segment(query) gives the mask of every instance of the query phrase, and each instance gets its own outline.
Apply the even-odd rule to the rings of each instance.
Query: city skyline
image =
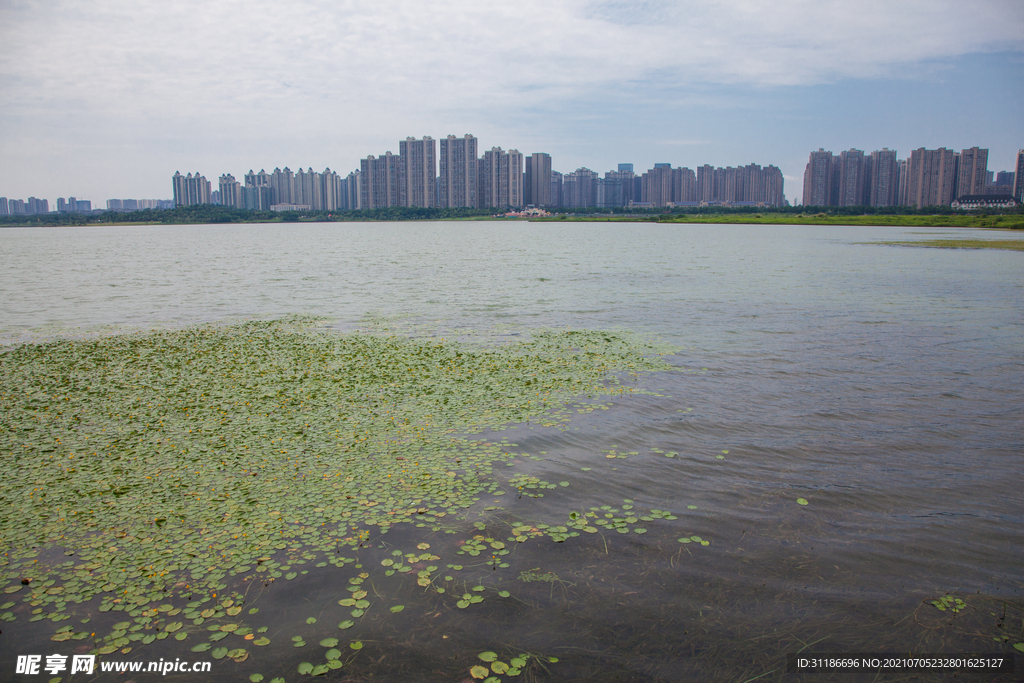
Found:
[[[779,1],[768,12],[737,0],[681,5],[664,0],[528,0],[510,7],[397,0],[379,5],[251,2],[243,13],[234,4],[185,0],[168,7],[111,0],[82,4],[56,0],[43,5],[8,3],[0,6],[0,79],[5,95],[0,111],[0,187],[6,196],[165,197],[165,176],[176,169],[246,169],[300,158],[304,167],[339,169],[373,150],[395,150],[393,131],[475,131],[484,151],[492,146],[551,154],[564,174],[582,166],[603,173],[625,160],[643,169],[665,161],[677,167],[773,163],[783,170],[790,202],[799,201],[807,149],[989,148],[988,168],[1011,170],[1024,122],[1024,13],[1016,0],[983,0],[966,7],[948,0],[903,3]],[[400,30],[413,20],[416,32]]]
[[[399,177],[405,177],[411,172],[406,168],[399,168],[399,164],[406,164],[403,153],[395,154],[389,151],[379,155],[381,159],[393,157],[393,198],[373,201],[367,196],[337,198],[324,204],[330,209],[347,207],[354,204],[372,206],[486,206],[482,186],[478,189],[477,175],[483,172],[483,164],[487,154],[473,134],[466,134],[462,137],[451,135],[436,141],[428,135],[421,140],[411,137],[398,141],[398,148],[403,151],[407,145],[416,145],[416,149],[420,149],[418,160],[421,186],[414,199],[410,200],[398,194],[405,191],[405,187],[399,185]],[[795,190],[789,185],[789,194],[783,194],[781,204],[787,202],[791,204],[851,206],[859,205],[874,206],[903,205],[898,202],[900,198],[907,199],[906,195],[900,195],[896,185],[888,186],[884,179],[880,191],[875,179],[875,186],[861,185],[845,188],[846,195],[852,193],[864,200],[859,203],[849,197],[833,197],[832,192],[838,192],[838,186],[822,195],[822,177],[817,179],[818,192],[812,196],[812,201],[803,201],[809,187],[807,173],[815,164],[815,154],[832,154],[820,148],[816,152],[812,150],[804,172],[795,180],[783,174],[783,179],[799,186],[802,190]],[[947,205],[951,200],[963,195],[991,193],[991,188],[986,189],[988,183],[999,185],[1003,184],[997,179],[1005,174],[1012,176],[1020,164],[1020,149],[1014,156],[1007,168],[997,170],[987,166],[991,150],[978,146],[956,152],[952,149],[946,150],[956,157],[956,169],[951,171],[954,184],[946,189],[941,196]],[[257,186],[276,187],[276,196],[285,198],[281,203],[295,203],[290,198],[291,188],[283,195],[280,185],[282,181],[276,177],[271,181],[271,176],[262,167],[259,174],[250,169],[242,178],[244,182],[236,180],[231,172],[221,173],[217,186],[212,179],[217,174],[211,174],[211,192],[219,192],[220,197],[235,197],[220,199],[214,203],[250,208],[269,208],[271,201],[267,199],[259,200],[244,194],[255,192]],[[54,211],[103,209],[126,210],[130,208],[169,208],[168,203],[176,201],[178,194],[178,180],[173,178],[171,194],[168,199],[107,199],[85,200],[84,204],[96,203],[87,209],[80,208],[84,201],[78,200],[79,208],[65,209],[63,196],[56,198]],[[865,172],[870,172],[871,167],[880,163],[878,155],[883,153],[885,164],[895,164],[894,170],[886,172],[895,175],[897,183],[901,173],[899,164],[906,164],[913,154],[908,152],[904,159],[897,160],[898,151],[885,148],[870,153],[854,148],[836,154],[836,161],[830,161],[828,168],[836,168],[835,184],[839,182],[838,160],[842,159],[845,165],[850,152],[867,156]],[[542,159],[548,173],[555,172],[559,177],[572,175],[576,172],[557,172],[552,165],[551,155],[546,153],[523,154],[512,148],[510,152],[525,158],[525,174],[521,180],[518,196],[523,198],[522,205],[547,205],[546,200],[533,202],[531,192],[537,189],[530,187],[531,161]],[[455,153],[462,155],[462,173],[465,177],[460,180],[459,192],[472,192],[475,200],[462,199],[452,203],[446,203],[447,182],[456,182],[444,174],[449,145]],[[25,213],[49,212],[48,198],[38,199],[31,194],[27,200],[21,200],[22,204],[36,208]],[[619,162],[615,165],[618,170],[610,169],[603,174],[607,177],[613,177],[625,167],[633,168],[636,164]],[[366,161],[375,159],[374,155],[367,155],[355,165],[354,173],[366,172]],[[433,167],[434,190],[430,192],[425,184],[428,165]],[[965,167],[970,172],[966,174],[960,170],[960,155],[969,153]],[[656,170],[662,167],[672,167],[671,162],[654,162],[648,170]],[[300,184],[304,173],[313,174],[312,166],[305,172],[300,165],[297,173]],[[329,166],[324,170],[342,180],[349,174],[332,172]],[[465,159],[474,154],[480,150],[475,163],[466,165]],[[12,202],[19,201],[16,197],[4,195],[0,186],[0,195]],[[585,166],[575,169],[593,172],[599,177],[600,172]],[[180,176],[182,181],[193,174],[176,172],[175,178]],[[641,202],[639,184],[635,196],[628,197]],[[708,164],[698,164],[694,173],[698,173],[701,167],[714,167]],[[423,152],[423,144],[432,146],[427,152]],[[434,143],[439,143],[441,150],[440,156]],[[264,179],[254,180],[257,175],[265,175]],[[916,201],[908,200],[906,205],[914,205]],[[285,165],[284,172],[288,174],[292,173]],[[209,194],[203,202],[211,202]],[[499,146],[491,149],[503,152]],[[842,174],[844,184],[848,174]],[[707,197],[701,194],[700,199],[706,201]],[[275,167],[275,172],[281,172],[280,167]],[[771,163],[765,167],[777,168]],[[689,170],[688,166],[675,167]],[[227,178],[228,183],[226,191],[224,183]],[[70,196],[70,201],[74,202],[76,197]],[[883,192],[881,197],[876,196],[879,191]],[[195,175],[197,179],[201,173],[197,171]],[[922,146],[918,151],[927,151]],[[524,172],[520,163],[520,174]],[[687,194],[686,200],[693,199]],[[947,202],[946,195],[952,197]],[[337,192],[345,191],[338,187]],[[635,177],[642,174],[642,169]],[[423,197],[430,197],[428,202]],[[818,168],[816,173],[823,172]],[[191,191],[196,192],[194,185]]]
[[[339,174],[328,167],[322,172],[275,167],[273,172],[248,170],[239,182],[232,173],[221,173],[216,186],[200,172],[173,175],[171,200],[135,199],[107,199],[105,209],[117,211],[208,203],[248,209],[345,210],[399,206],[490,208],[533,206],[556,208],[610,208],[636,205],[669,206],[720,203],[772,206],[791,204],[785,196],[782,169],[753,163],[734,167],[697,166],[696,170],[659,161],[645,172],[634,173],[634,163],[621,163],[603,175],[583,166],[568,174],[553,170],[551,155],[544,153],[521,154],[518,150],[493,147],[478,156],[479,140],[470,133],[440,139],[407,137],[399,142],[400,154],[366,155],[354,172]],[[1024,200],[1024,150],[1018,150],[1012,171],[987,169],[990,150],[976,146],[960,150],[919,148],[900,160],[897,151],[886,148],[868,153],[855,147],[836,154],[821,148],[810,152],[803,176],[801,196],[812,206],[946,206],[964,196],[1009,195]],[[0,215],[48,213],[48,199],[0,197]],[[58,197],[55,211],[86,212],[92,210],[91,201]]]

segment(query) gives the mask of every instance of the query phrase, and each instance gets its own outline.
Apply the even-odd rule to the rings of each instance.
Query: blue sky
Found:
[[[215,183],[220,174],[287,166],[352,171],[362,156],[394,151],[405,136],[476,134],[481,145],[551,153],[555,169],[567,172],[583,165],[601,173],[629,161],[641,172],[659,161],[682,166],[776,164],[785,173],[787,198],[798,200],[804,164],[811,149],[897,149],[901,158],[917,147],[989,147],[989,170],[1011,170],[1017,149],[1024,148],[1024,4],[1019,0],[929,1],[751,0],[686,1],[526,0],[512,4],[394,0],[372,5],[352,0],[138,2],[134,0],[4,0],[0,13],[0,195],[14,198],[76,196],[101,205],[109,198],[169,198],[171,174],[200,171]]]

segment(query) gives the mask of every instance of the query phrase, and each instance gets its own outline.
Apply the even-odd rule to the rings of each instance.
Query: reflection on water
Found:
[[[659,336],[684,348],[671,360],[682,370],[642,379],[649,394],[614,400],[608,409],[577,415],[562,429],[530,424],[500,433],[529,456],[495,464],[494,476],[504,485],[518,473],[567,484],[534,499],[510,490],[441,525],[395,528],[362,548],[345,568],[308,566],[295,578],[232,584],[258,612],[242,618],[254,630],[265,625],[270,643],[239,664],[220,658],[210,680],[247,680],[255,672],[297,681],[299,664],[325,662],[321,639],[337,638],[345,666],[328,674],[336,680],[464,680],[485,649],[507,661],[519,654],[534,654],[519,680],[638,681],[717,680],[829,680],[828,676],[785,674],[786,652],[1013,652],[1013,643],[1024,642],[1021,468],[1021,254],[897,249],[855,243],[910,234],[888,228],[407,223],[403,224],[12,230],[0,232],[6,267],[0,275],[0,323],[8,340],[96,325],[175,325],[248,316],[311,313],[336,317],[347,330],[368,315],[403,316],[454,337],[462,330],[493,330],[495,339],[545,325],[630,329]],[[558,543],[543,535],[518,544],[512,531],[518,523],[564,525],[569,512],[623,506],[628,499],[636,510],[670,510],[676,519],[655,518],[641,535],[602,528]],[[53,650],[52,625],[18,619],[16,637],[0,636],[0,663],[8,673],[16,654]],[[387,577],[382,562],[421,543],[441,559]],[[349,579],[368,573],[370,609],[346,630]],[[137,650],[139,659],[208,656],[189,652],[185,644],[165,638]],[[477,535],[507,543],[508,556],[459,555],[460,543]],[[968,606],[955,614],[931,604],[948,593]],[[1013,676],[959,672],[955,680],[1013,680]],[[110,627],[118,618],[94,613],[89,628]],[[431,588],[418,585],[419,571],[437,565]],[[916,680],[954,680],[954,673],[926,672]],[[468,592],[484,599],[461,609],[457,603]],[[711,544],[679,543],[693,535]],[[877,680],[915,680],[910,673]]]

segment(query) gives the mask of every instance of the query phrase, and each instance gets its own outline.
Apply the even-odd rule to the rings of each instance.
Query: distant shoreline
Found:
[[[580,222],[655,222],[665,224],[752,224],[775,225],[811,225],[917,227],[962,227],[1008,229],[1024,229],[1024,215],[1016,214],[990,216],[982,215],[939,214],[911,215],[848,215],[767,213],[769,214],[669,215],[643,218],[630,218],[615,216],[604,216],[549,218],[535,219],[539,221]]]
[[[917,212],[912,209],[902,212],[855,213],[835,207],[808,207],[804,212],[798,207],[773,208],[756,211],[714,207],[702,210],[657,209],[583,214],[559,214],[543,217],[530,217],[494,215],[493,209],[396,207],[383,209],[337,212],[278,212],[235,209],[212,205],[199,205],[173,209],[126,212],[104,212],[96,214],[43,214],[0,217],[0,227],[108,227],[120,225],[144,226],[206,224],[258,224],[322,222],[481,221],[578,222],[647,222],[665,224],[730,224],[928,227],[963,227],[1009,229],[1024,229],[1024,213],[970,214],[947,212]]]

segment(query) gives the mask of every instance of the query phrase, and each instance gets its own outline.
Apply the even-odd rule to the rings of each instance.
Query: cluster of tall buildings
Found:
[[[218,204],[245,209],[335,211],[397,207],[421,207],[502,209],[528,207],[551,209],[699,206],[785,206],[783,171],[773,165],[675,167],[661,162],[639,175],[628,162],[602,175],[585,167],[564,173],[554,170],[551,154],[540,152],[525,155],[515,149],[492,148],[483,150],[474,134],[438,139],[408,137],[398,142],[398,155],[389,151],[361,159],[357,169],[343,176],[327,167],[323,172],[275,168],[272,172],[251,170],[239,179],[229,173],[220,175],[216,188],[200,172],[172,175],[173,200],[107,199],[106,210],[126,211],[206,204]],[[1018,152],[1014,171],[988,171],[988,149],[974,147],[957,152],[946,148],[913,150],[906,159],[886,148],[869,153],[854,148],[835,154],[820,148],[810,153],[804,174],[802,204],[810,206],[952,206],[957,209],[1008,206],[1024,201],[1024,149]],[[30,197],[26,200],[0,198],[0,215],[49,213],[48,200]],[[92,202],[71,197],[57,199],[58,212],[92,212]]]
[[[132,211],[150,209],[165,209],[174,208],[174,204],[173,200],[144,199],[107,199],[105,208],[109,211]]]
[[[48,199],[38,199],[34,197],[30,197],[26,200],[16,199],[9,199],[6,197],[0,197],[0,215],[17,215],[49,213]]]
[[[885,148],[866,154],[862,150],[852,149],[836,155],[820,148],[810,154],[804,175],[802,204],[815,206],[912,206],[916,207],[949,206],[961,203],[983,203],[985,197],[1022,200],[1024,192],[1024,149],[1018,152],[1015,172],[1004,171],[994,176],[987,168],[989,150],[973,147],[958,152],[945,148],[930,150],[923,148],[912,151],[907,159],[898,159],[896,151]]]
[[[257,173],[251,170],[243,177],[244,184],[229,174],[221,175],[218,181],[218,190],[209,193],[211,202],[238,208],[255,209],[336,210],[348,204],[347,185],[342,178],[328,168],[322,173],[314,172],[312,168],[295,172],[286,167],[283,171],[276,167],[271,174],[263,170]],[[175,202],[179,205],[208,202],[191,201],[193,196],[175,193]],[[205,178],[196,174],[197,183],[209,185]]]
[[[399,154],[387,153],[361,158],[358,169],[342,177],[328,168],[321,172],[274,168],[273,173],[248,171],[241,182],[228,173],[220,176],[216,191],[202,174],[173,175],[175,205],[214,203],[249,209],[345,210],[397,207],[492,208],[517,208],[527,206],[550,208],[610,208],[630,206],[658,207],[711,204],[778,206],[785,204],[782,171],[776,167],[755,165],[721,168],[706,165],[694,170],[660,163],[641,176],[634,173],[632,164],[619,164],[618,169],[601,175],[585,167],[566,174],[554,170],[548,153],[523,154],[517,150],[498,147],[482,150],[476,137],[470,134],[441,139],[408,137],[399,142]]]

